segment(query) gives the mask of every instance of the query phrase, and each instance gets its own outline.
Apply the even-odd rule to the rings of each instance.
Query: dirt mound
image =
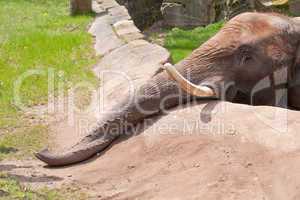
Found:
[[[55,169],[41,169],[47,176],[61,178],[65,181],[72,181],[86,189],[90,195],[96,199],[209,199],[279,199],[299,199],[300,174],[298,170],[300,166],[300,138],[297,131],[300,127],[299,120],[299,113],[279,108],[269,107],[256,107],[220,102],[211,102],[177,109],[166,115],[146,123],[145,128],[139,135],[120,140],[103,153],[88,161],[71,167]]]
[[[256,107],[220,102],[204,102],[197,105],[175,109],[168,114],[146,122],[143,130],[138,131],[138,135],[127,138],[122,138],[101,154],[83,163],[65,168],[44,168],[42,163],[36,160],[8,163],[0,169],[18,177],[23,177],[24,182],[35,183],[40,186],[45,185],[57,187],[66,183],[71,183],[88,192],[90,199],[165,199],[169,200],[184,199],[266,199],[279,200],[283,199],[292,200],[299,199],[300,175],[299,171],[300,163],[300,139],[298,132],[300,127],[299,118],[299,112],[273,107]],[[65,134],[70,138],[76,137],[76,133],[71,131]]]

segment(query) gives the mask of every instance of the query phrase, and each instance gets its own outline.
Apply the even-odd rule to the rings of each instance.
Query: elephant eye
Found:
[[[241,64],[246,64],[250,62],[251,60],[252,62],[252,57],[249,55],[244,55],[242,58],[242,59],[240,64],[243,65]]]
[[[252,61],[253,59],[252,54],[253,56],[254,50],[251,46],[247,45],[243,45],[239,47],[238,52],[238,56],[240,64],[241,65],[247,64],[248,63]]]

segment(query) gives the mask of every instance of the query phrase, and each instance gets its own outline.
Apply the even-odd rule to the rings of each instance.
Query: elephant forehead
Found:
[[[289,32],[293,30],[291,25],[289,22],[288,18],[271,14],[255,13],[247,13],[239,16],[230,21],[225,27],[225,29],[238,29],[240,35],[239,39],[242,41],[260,41],[284,33]]]
[[[248,22],[243,24],[242,29],[241,35],[241,39],[245,41],[261,41],[265,39],[265,38],[269,38],[275,35],[279,32],[278,28],[275,27],[271,25],[268,21],[262,20],[258,20],[255,22]]]
[[[273,53],[271,48],[264,49],[270,51],[270,54],[274,54],[277,56],[282,56],[280,49],[287,53],[291,53],[288,47],[289,43],[283,33],[287,33],[293,30],[289,22],[288,18],[283,17],[269,14],[255,13],[246,13],[238,16],[229,21],[217,34],[204,44],[199,49],[207,53],[204,55],[213,55],[211,56],[222,54],[230,55],[232,51],[233,51],[243,44],[260,44],[267,41],[268,42],[264,44],[276,43],[278,47]]]

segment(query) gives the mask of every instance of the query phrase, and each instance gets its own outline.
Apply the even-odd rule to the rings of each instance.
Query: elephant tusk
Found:
[[[273,6],[277,6],[284,5],[289,3],[289,0],[259,0],[260,3],[267,7]]]
[[[216,92],[215,94],[214,90],[209,87],[205,86],[199,86],[192,83],[185,78],[178,72],[174,66],[169,63],[165,63],[167,64],[164,64],[164,68],[173,80],[174,80],[179,83],[180,87],[189,94],[199,97],[216,97]]]
[[[300,23],[300,17],[293,17],[292,20],[297,23]]]

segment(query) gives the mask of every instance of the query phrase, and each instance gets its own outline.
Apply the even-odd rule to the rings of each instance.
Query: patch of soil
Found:
[[[209,200],[216,199],[243,199],[247,200],[260,199],[286,199],[291,200],[300,198],[299,188],[300,184],[300,174],[298,173],[300,165],[300,144],[297,132],[300,127],[299,112],[288,111],[289,121],[289,131],[281,135],[275,128],[259,120],[264,116],[271,116],[278,109],[271,107],[255,107],[225,103],[216,104],[214,110],[206,110],[209,104],[204,103],[197,106],[173,110],[169,115],[161,117],[146,127],[142,133],[134,137],[120,139],[106,151],[88,161],[72,166],[60,168],[48,168],[36,160],[31,160],[8,163],[0,168],[32,185],[44,185],[55,187],[68,184],[77,185],[89,194],[91,199],[205,199]]]
[[[0,197],[5,197],[9,195],[9,193],[5,191],[0,189]]]

